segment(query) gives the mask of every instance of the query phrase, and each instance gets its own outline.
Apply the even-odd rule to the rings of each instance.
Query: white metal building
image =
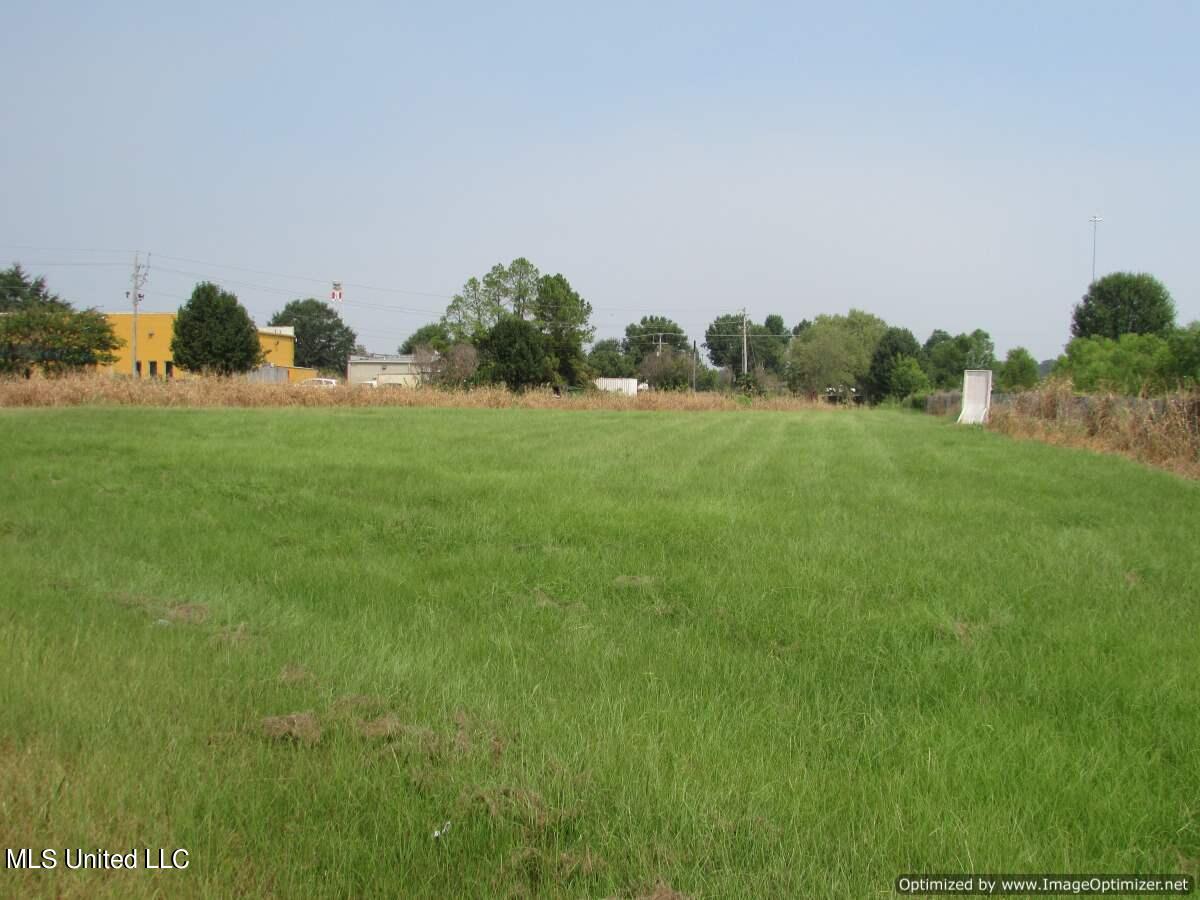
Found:
[[[346,379],[348,385],[367,385],[375,387],[392,386],[415,387],[421,383],[422,371],[416,357],[412,355],[369,354],[365,356],[351,356],[348,363]]]
[[[640,390],[647,390],[647,385],[639,383],[637,378],[607,378],[603,377],[594,379],[594,384],[599,390],[604,391],[624,394],[628,396],[636,396]]]

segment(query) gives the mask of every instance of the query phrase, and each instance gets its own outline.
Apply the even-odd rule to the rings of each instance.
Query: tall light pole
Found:
[[[1093,215],[1089,220],[1093,225],[1093,248],[1092,271],[1092,282],[1094,283],[1096,279],[1096,245],[1098,224],[1104,220],[1099,215]]]

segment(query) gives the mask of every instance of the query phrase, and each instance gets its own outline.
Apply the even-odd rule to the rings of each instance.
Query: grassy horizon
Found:
[[[188,847],[186,873],[2,872],[0,892],[47,895],[331,895],[639,897],[854,896],[888,892],[901,872],[1196,872],[1200,852],[1200,726],[1196,715],[1199,485],[1122,460],[1020,441],[928,417],[881,411],[625,413],[511,409],[77,409],[0,411],[0,665],[0,828],[7,847]]]

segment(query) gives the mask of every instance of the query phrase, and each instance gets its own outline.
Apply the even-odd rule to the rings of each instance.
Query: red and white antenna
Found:
[[[338,281],[333,281],[330,296],[331,302],[338,303],[343,303],[343,289],[342,282]]]

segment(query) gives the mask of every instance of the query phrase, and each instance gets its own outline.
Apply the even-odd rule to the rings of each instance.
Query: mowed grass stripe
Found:
[[[900,870],[1174,870],[1199,856],[1193,797],[1200,795],[1196,713],[1196,486],[1119,460],[1004,439],[915,416],[874,412],[659,414],[493,410],[77,410],[4,413],[5,478],[0,479],[0,626],[9,680],[1,692],[10,841],[115,845],[173,840],[193,849],[194,868],[169,889],[195,892],[607,895],[648,891],[657,880],[701,896],[858,895],[886,890]],[[262,718],[311,710],[323,733],[314,746],[267,738]],[[356,723],[383,715],[404,727],[386,738],[363,738]],[[148,893],[150,882],[95,880],[87,892]],[[172,618],[188,603],[207,610],[203,622]],[[52,894],[62,883],[42,878],[21,887]],[[444,842],[430,835],[447,818],[454,827]]]

